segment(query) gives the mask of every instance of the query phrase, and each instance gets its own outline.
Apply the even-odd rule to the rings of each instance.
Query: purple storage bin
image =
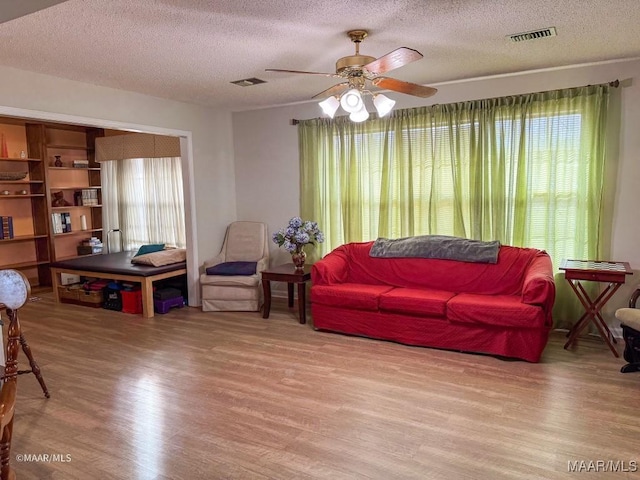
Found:
[[[154,308],[157,313],[161,314],[165,314],[171,309],[169,308],[175,307],[180,308],[184,306],[184,300],[182,296],[164,300],[154,299]]]

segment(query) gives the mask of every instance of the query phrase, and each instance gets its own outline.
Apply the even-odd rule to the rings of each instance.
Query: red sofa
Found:
[[[555,297],[555,290],[551,260],[547,253],[537,249],[500,246],[497,264],[421,258],[375,258],[368,255],[373,242],[344,244],[336,249],[312,266],[311,306],[314,328],[324,330],[394,341],[405,344],[489,354],[538,362],[547,342],[552,323],[551,312]]]

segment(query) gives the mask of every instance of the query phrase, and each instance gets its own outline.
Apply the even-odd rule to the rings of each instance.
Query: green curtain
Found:
[[[606,125],[610,85],[597,85],[523,95],[399,110],[384,118],[355,124],[346,117],[307,120],[299,122],[299,139],[301,170],[301,213],[303,218],[317,221],[327,238],[317,254],[322,255],[343,243],[426,234],[452,235],[482,240],[499,240],[504,244],[544,249],[549,253],[557,273],[562,258],[583,259],[605,259],[608,252],[603,252],[603,201]],[[558,292],[554,315],[558,319],[576,319],[581,308],[560,271],[556,277]]]

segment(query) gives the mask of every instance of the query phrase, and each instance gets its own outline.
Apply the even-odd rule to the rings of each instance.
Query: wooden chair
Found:
[[[0,301],[6,308],[9,321],[5,369],[0,394],[0,426],[1,430],[0,445],[0,480],[15,479],[15,473],[10,465],[10,449],[12,437],[17,388],[17,378],[18,374],[17,357],[21,341],[21,330],[17,312],[26,302],[30,293],[30,286],[28,281],[22,273],[14,270],[1,270],[0,275]]]

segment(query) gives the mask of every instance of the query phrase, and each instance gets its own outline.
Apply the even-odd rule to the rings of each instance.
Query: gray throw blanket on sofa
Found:
[[[370,251],[370,257],[396,258],[401,257],[415,257],[453,260],[477,263],[497,263],[500,246],[500,241],[492,241],[488,242],[448,236],[436,235],[426,235],[394,239],[378,238],[374,243]]]

